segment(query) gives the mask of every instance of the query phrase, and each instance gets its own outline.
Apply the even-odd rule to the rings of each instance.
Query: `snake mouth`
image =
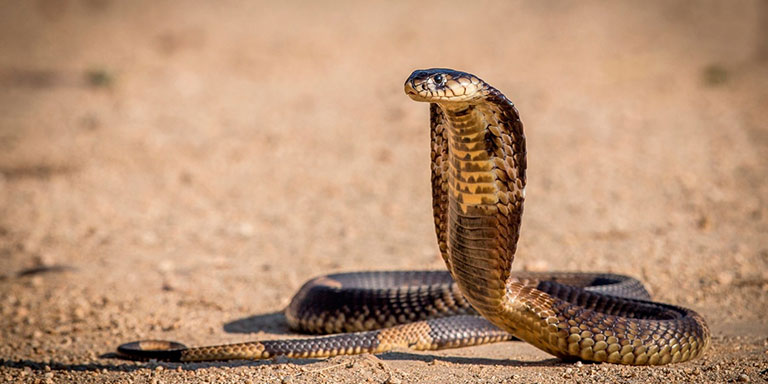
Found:
[[[423,94],[416,89],[417,85],[415,83],[413,79],[409,79],[405,84],[404,88],[406,93],[412,100],[417,101],[428,101],[428,95]]]

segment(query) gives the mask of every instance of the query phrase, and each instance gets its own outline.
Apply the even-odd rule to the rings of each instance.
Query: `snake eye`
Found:
[[[441,85],[443,84],[445,80],[443,76],[441,74],[437,74],[435,75],[434,75],[433,79],[436,84]]]

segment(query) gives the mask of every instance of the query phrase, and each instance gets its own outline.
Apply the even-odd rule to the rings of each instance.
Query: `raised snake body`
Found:
[[[689,360],[700,355],[709,345],[709,330],[700,315],[689,309],[647,301],[649,295],[635,279],[614,275],[570,273],[531,274],[511,272],[520,228],[526,181],[526,151],[522,125],[516,108],[503,94],[474,75],[447,69],[416,70],[405,83],[405,92],[414,100],[430,103],[433,209],[439,248],[449,272],[404,272],[339,274],[317,278],[304,285],[285,312],[291,328],[317,333],[354,332],[327,336],[189,348],[177,343],[151,340],[122,344],[117,351],[128,357],[187,361],[268,358],[279,355],[291,357],[322,357],[343,354],[384,352],[395,348],[440,349],[506,340],[514,336],[560,358],[639,365],[652,365]]]

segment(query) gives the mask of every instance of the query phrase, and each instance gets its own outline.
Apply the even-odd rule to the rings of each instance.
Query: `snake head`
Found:
[[[444,68],[431,68],[433,69],[418,70],[414,71],[405,82],[405,93],[415,101],[427,102],[444,104],[451,103],[471,103],[474,101],[480,101],[487,93],[488,86],[479,78],[471,74]]]

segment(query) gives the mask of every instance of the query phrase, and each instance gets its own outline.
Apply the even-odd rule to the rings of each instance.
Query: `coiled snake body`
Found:
[[[651,365],[685,361],[699,356],[709,345],[709,331],[703,319],[692,310],[648,301],[649,297],[639,281],[620,275],[577,273],[512,273],[511,268],[519,235],[526,182],[526,150],[522,124],[516,108],[503,94],[474,75],[447,69],[416,70],[405,83],[405,92],[414,100],[430,103],[433,209],[439,248],[448,272],[366,272],[323,276],[305,284],[286,310],[286,317],[292,328],[312,333],[353,332],[326,336],[189,348],[174,342],[149,340],[122,344],[117,351],[127,357],[188,361],[268,358],[279,355],[291,357],[322,357],[344,354],[384,352],[398,347],[425,350],[457,347],[518,338],[560,358],[639,365]]]

